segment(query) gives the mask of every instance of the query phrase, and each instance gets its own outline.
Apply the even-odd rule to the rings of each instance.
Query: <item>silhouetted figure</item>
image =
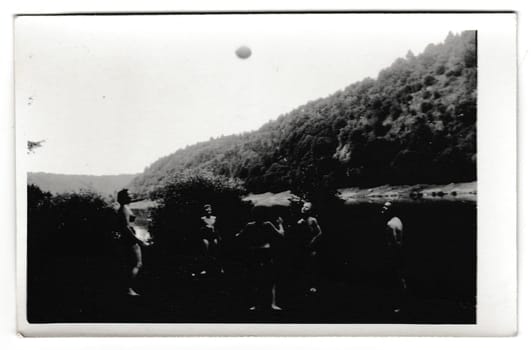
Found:
[[[142,254],[140,245],[142,242],[136,237],[134,227],[132,226],[135,220],[135,216],[127,204],[131,203],[131,198],[126,188],[117,193],[117,200],[120,205],[117,211],[118,223],[118,237],[120,244],[124,251],[126,268],[128,272],[127,290],[127,294],[131,296],[140,296],[134,288],[136,278],[142,266]]]
[[[246,258],[252,283],[253,293],[253,304],[249,310],[254,310],[258,308],[269,308],[273,310],[281,310],[276,301],[276,263],[279,246],[284,236],[284,230],[282,217],[278,217],[276,221],[277,227],[271,222],[266,220],[264,213],[264,208],[256,207],[253,211],[253,215],[254,221],[248,222],[244,228],[237,235],[237,239],[241,241],[244,245],[246,250]]]
[[[221,241],[221,237],[216,226],[216,216],[212,215],[213,212],[211,204],[207,204],[203,206],[204,213],[200,220],[200,237],[202,242],[205,255],[207,259],[207,267],[199,273],[204,274],[209,270],[215,269],[220,273],[224,273],[223,267],[220,265],[219,256]]]
[[[300,239],[303,243],[304,258],[306,261],[305,268],[309,274],[310,280],[309,292],[313,293],[317,293],[318,275],[318,266],[317,261],[321,243],[322,231],[316,218],[312,214],[312,202],[305,202],[301,209],[302,218],[297,222]]]
[[[401,310],[402,298],[403,300],[406,293],[407,286],[404,272],[403,229],[403,224],[399,217],[395,213],[394,207],[391,202],[385,202],[381,210],[381,213],[384,219],[384,228],[385,242],[388,256],[393,266],[394,283],[399,289],[398,300],[395,301],[394,312],[400,312]]]

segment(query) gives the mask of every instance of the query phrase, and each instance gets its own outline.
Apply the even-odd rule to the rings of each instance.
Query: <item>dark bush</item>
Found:
[[[111,205],[98,195],[90,192],[69,193],[54,195],[44,192],[34,185],[27,187],[28,209],[27,225],[28,287],[28,318],[32,321],[38,321],[51,311],[46,308],[69,302],[75,302],[82,306],[83,295],[104,291],[113,292],[118,288],[116,274],[118,259],[112,234],[115,221],[115,213]]]
[[[152,212],[152,224],[151,231],[156,242],[156,246],[163,255],[188,254],[196,250],[199,239],[198,233],[200,226],[200,218],[203,214],[203,205],[208,203],[212,206],[214,213],[217,218],[217,226],[223,239],[231,239],[243,226],[247,218],[250,204],[242,201],[241,196],[246,192],[240,181],[205,171],[188,171],[175,176],[170,182],[155,191],[151,196],[160,203]]]

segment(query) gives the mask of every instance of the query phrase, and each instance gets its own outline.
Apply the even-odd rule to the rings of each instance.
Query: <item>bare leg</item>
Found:
[[[406,279],[403,277],[401,277],[401,286],[403,291],[405,292],[407,289]]]
[[[135,263],[131,270],[130,275],[129,286],[128,291],[128,295],[133,296],[139,296],[139,294],[133,289],[133,285],[139,272],[142,267],[142,254],[140,246],[136,244],[132,246],[133,254]]]
[[[318,266],[317,261],[317,252],[313,250],[310,254],[308,263],[310,274],[310,285],[309,290],[312,294],[317,292],[318,269],[317,271]]]
[[[212,248],[208,240],[207,239],[203,239],[204,246],[203,257],[202,255],[201,265],[201,269],[199,273],[200,275],[204,275],[207,274],[207,270],[209,263],[210,258],[209,253]]]
[[[276,303],[276,288],[275,283],[272,287],[272,299],[271,308],[274,310],[282,310]]]
[[[398,266],[397,271],[397,275],[399,282],[399,296],[398,305],[395,311],[396,312],[400,311],[400,309],[404,307],[404,304],[407,292],[407,286],[404,268],[404,262],[403,251],[399,249],[398,254],[397,264]]]

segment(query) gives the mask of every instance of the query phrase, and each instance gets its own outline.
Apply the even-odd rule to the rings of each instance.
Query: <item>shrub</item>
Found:
[[[35,185],[29,185],[27,189],[28,206],[27,231],[28,319],[32,322],[40,322],[58,313],[58,306],[74,302],[78,309],[83,308],[83,295],[102,292],[113,293],[120,287],[117,277],[118,259],[112,234],[116,215],[110,204],[97,194],[89,192],[68,193],[55,195],[43,191]]]
[[[217,218],[217,226],[223,239],[232,237],[243,227],[249,211],[249,205],[241,200],[241,196],[246,192],[241,181],[205,171],[186,171],[172,177],[173,179],[152,193],[152,198],[159,202],[158,206],[152,210],[152,224],[151,231],[156,242],[156,247],[160,248],[162,253],[172,255],[176,253],[189,254],[194,251],[199,241],[198,232],[204,204],[210,203]]]

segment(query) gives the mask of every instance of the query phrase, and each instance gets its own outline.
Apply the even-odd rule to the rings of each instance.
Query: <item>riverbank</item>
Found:
[[[447,200],[476,201],[477,197],[477,181],[472,182],[460,183],[452,183],[444,185],[425,184],[407,185],[386,185],[370,188],[362,188],[356,187],[337,189],[337,196],[348,203],[365,202],[371,202],[387,200],[405,200],[403,201],[424,199],[431,200]],[[289,206],[291,201],[300,199],[289,191],[277,193],[268,192],[257,194],[252,193],[243,197],[243,200],[250,201],[256,206]]]
[[[364,188],[354,187],[338,189],[337,196],[348,203],[367,202],[376,202],[386,200],[400,200],[404,201],[424,199],[429,200],[447,200],[476,201],[477,197],[477,181],[472,182],[460,183],[452,183],[444,185],[425,184],[407,185],[385,185],[369,188]],[[291,201],[301,199],[297,196],[289,190],[277,193],[268,192],[255,194],[251,193],[243,196],[243,200],[252,202],[256,206],[289,206]],[[144,210],[156,206],[156,202],[147,200],[130,204],[132,209]]]
[[[338,196],[347,202],[352,202],[386,200],[415,200],[419,199],[436,200],[465,200],[476,201],[477,193],[477,181],[464,183],[452,183],[444,185],[419,184],[415,185],[385,185],[372,188],[346,188],[338,190]]]

